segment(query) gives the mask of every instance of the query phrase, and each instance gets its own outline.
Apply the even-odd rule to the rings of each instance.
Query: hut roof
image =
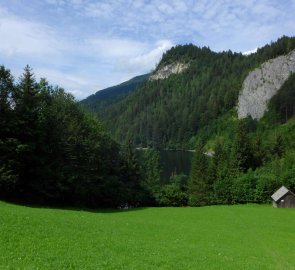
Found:
[[[288,193],[290,193],[295,196],[295,194],[294,194],[290,191],[284,186],[283,186],[275,192],[271,197],[275,202],[276,202],[286,195]]]

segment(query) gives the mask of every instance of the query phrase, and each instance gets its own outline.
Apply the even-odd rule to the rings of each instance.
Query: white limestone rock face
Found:
[[[188,65],[190,64],[179,63],[181,62],[177,62],[165,66],[160,69],[150,76],[149,80],[153,81],[154,80],[164,79],[168,78],[171,74],[177,74],[181,73],[190,66]]]
[[[249,73],[243,83],[242,91],[239,97],[237,110],[239,119],[247,117],[248,115],[255,119],[259,120],[264,114],[267,110],[267,106],[270,99],[276,94],[283,84],[294,71],[295,73],[295,49],[287,55],[281,56],[270,60],[264,63],[260,67]]]

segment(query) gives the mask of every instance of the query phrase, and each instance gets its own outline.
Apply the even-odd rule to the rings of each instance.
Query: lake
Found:
[[[172,174],[184,174],[189,175],[190,170],[191,166],[192,156],[193,158],[193,152],[187,151],[164,150],[163,150],[160,151],[161,161],[161,165],[162,169],[161,178],[164,183],[168,182]]]
[[[182,174],[189,175],[190,170],[191,166],[192,156],[193,158],[193,152],[189,151],[166,150],[165,150],[160,150],[161,168],[161,179],[163,183],[165,183],[169,182],[170,176],[173,174]],[[140,152],[145,151],[144,149],[136,149]]]

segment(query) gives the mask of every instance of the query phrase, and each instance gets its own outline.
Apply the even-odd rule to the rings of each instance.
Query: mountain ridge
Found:
[[[199,131],[211,126],[221,117],[229,112],[237,118],[236,108],[243,83],[249,73],[258,68],[266,61],[288,53],[295,49],[295,38],[284,36],[276,41],[257,49],[256,53],[245,55],[228,51],[219,53],[212,51],[207,47],[198,47],[192,44],[175,46],[163,54],[162,58],[152,75],[156,74],[160,70],[174,63],[190,64],[180,73],[172,73],[160,80],[148,80],[134,91],[129,93],[121,99],[105,106],[102,118],[114,137],[120,142],[131,140],[136,146],[143,147],[151,146],[163,148],[190,149],[194,148],[196,138]],[[97,114],[102,115],[102,111],[96,110]]]
[[[135,90],[149,78],[150,73],[146,73],[148,74],[139,75],[117,85],[113,86],[100,90],[84,99],[80,101],[80,104],[88,110],[93,112],[102,111],[105,107],[117,102],[125,97],[129,93]]]

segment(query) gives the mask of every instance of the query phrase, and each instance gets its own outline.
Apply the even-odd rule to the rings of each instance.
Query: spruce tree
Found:
[[[11,135],[13,122],[13,105],[14,85],[13,78],[9,70],[5,69],[5,67],[4,66],[0,66],[0,128],[1,132],[0,135],[0,139],[2,139],[6,137]]]
[[[195,151],[192,163],[189,179],[188,185],[189,201],[189,205],[194,206],[201,206],[205,205],[209,203],[209,196],[210,196],[208,180],[208,163],[207,158],[204,153],[204,149],[202,144],[198,143],[196,147],[196,151]]]
[[[236,172],[236,173],[241,172],[245,172],[250,168],[252,167],[253,163],[253,156],[252,152],[248,135],[248,132],[246,124],[246,120],[240,120],[238,123],[236,131],[236,136],[233,144],[231,157],[232,165],[232,170]]]
[[[17,161],[17,154],[16,150],[19,143],[14,137],[15,131],[14,101],[14,96],[15,92],[14,81],[10,71],[3,66],[0,66],[0,196],[8,198],[10,194],[14,192],[15,187],[18,180],[18,169],[19,165]]]
[[[133,151],[134,148],[131,142],[131,140],[128,140],[128,142],[123,152],[123,165],[121,169],[123,175],[122,175],[125,192],[125,203],[126,203],[132,206],[137,206],[141,204],[143,193],[143,189],[140,182],[141,178],[141,171],[138,159],[134,150]]]
[[[145,199],[150,203],[157,203],[159,195],[161,183],[161,167],[160,152],[157,150],[153,149],[149,149],[144,151],[143,156],[143,181],[142,185],[144,188],[148,193],[148,198]]]
[[[20,170],[20,184],[18,188],[24,197],[31,197],[30,193],[35,189],[36,183],[39,179],[36,170],[42,159],[39,155],[38,146],[39,139],[38,136],[40,130],[38,126],[39,100],[39,92],[32,69],[27,65],[18,83],[15,98],[15,112],[17,121],[16,126],[16,137],[20,143],[18,150],[19,155],[18,157],[21,165]]]
[[[281,135],[277,135],[274,142],[272,151],[273,155],[275,155],[279,157],[280,158],[282,157],[284,152],[285,152],[285,148],[286,146],[284,140],[284,139]]]

